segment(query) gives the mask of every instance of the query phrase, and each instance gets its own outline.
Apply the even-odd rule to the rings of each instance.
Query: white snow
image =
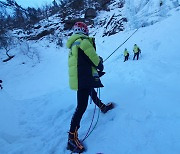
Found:
[[[100,113],[100,119],[95,129],[92,133],[84,142],[87,147],[87,154],[94,154],[98,153],[109,154],[179,154],[180,150],[180,109],[180,98],[179,94],[180,90],[180,57],[179,46],[180,24],[179,20],[180,16],[179,7],[169,12],[167,18],[156,23],[148,27],[141,28],[116,52],[104,63],[106,75],[101,79],[105,87],[101,89],[101,98],[104,103],[111,101],[116,103],[116,108],[106,114]],[[66,48],[56,48],[54,43],[48,43],[45,39],[38,42],[29,42],[30,46],[38,51],[40,59],[40,63],[36,61],[32,61],[22,54],[21,50],[15,49],[13,52],[17,54],[12,60],[6,63],[0,62],[0,77],[3,81],[4,90],[0,90],[0,154],[66,154],[71,153],[66,150],[67,137],[71,118],[76,106],[76,92],[69,89],[68,80],[68,65],[67,67],[68,51]],[[109,37],[100,37],[97,32],[96,39],[97,51],[105,60],[122,42],[132,34],[136,30],[132,30],[119,33]],[[89,104],[88,108],[82,120],[79,132],[79,136],[82,140],[88,129],[93,115],[94,104]],[[139,60],[132,60],[133,54],[132,50],[135,43],[141,48],[142,53]],[[130,51],[130,58],[127,62],[123,62],[124,58],[123,53],[125,47]],[[4,59],[5,55],[0,55],[0,60]]]

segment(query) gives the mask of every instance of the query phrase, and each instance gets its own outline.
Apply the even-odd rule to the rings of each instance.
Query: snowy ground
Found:
[[[104,63],[106,74],[102,79],[105,86],[101,91],[101,99],[106,103],[110,101],[116,102],[117,106],[114,110],[106,114],[100,114],[100,118],[97,127],[89,137],[84,142],[88,149],[85,153],[90,154],[102,153],[107,154],[179,154],[180,150],[180,134],[179,130],[180,126],[180,98],[179,94],[180,90],[180,58],[179,45],[180,23],[178,19],[180,18],[180,11],[173,10],[170,17],[165,20],[148,27],[139,29],[131,39],[124,45],[109,59]],[[63,48],[57,49],[53,43],[47,47],[45,41],[41,41],[39,44],[35,43],[30,44],[40,52],[40,63],[38,64],[24,58],[19,52],[15,58],[7,63],[0,62],[0,77],[3,81],[3,85],[4,89],[0,91],[0,154],[67,154],[71,152],[65,150],[67,139],[67,134],[69,127],[70,121],[76,105],[76,92],[69,89],[68,81],[67,58],[68,54],[67,49]],[[97,51],[104,59],[120,45],[133,31],[127,31],[110,37],[96,38],[97,42]],[[79,137],[83,138],[89,127],[93,112],[94,104],[90,104],[83,118],[79,132]],[[135,42],[143,50],[139,61],[132,61],[133,54],[132,49]],[[125,47],[130,51],[130,60],[124,63],[123,60],[123,51]]]

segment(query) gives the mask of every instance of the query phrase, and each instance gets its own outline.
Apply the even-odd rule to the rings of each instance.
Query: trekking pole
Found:
[[[139,29],[139,28],[135,30],[127,39],[114,50],[103,62],[104,62],[112,56],[116,51],[130,39]]]

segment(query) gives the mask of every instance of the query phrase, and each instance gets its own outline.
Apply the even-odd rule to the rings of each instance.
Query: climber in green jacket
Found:
[[[97,94],[94,88],[99,88],[104,86],[101,82],[99,75],[104,73],[103,72],[104,67],[103,64],[103,60],[96,52],[95,39],[91,37],[88,36],[89,33],[88,28],[86,24],[82,22],[76,22],[73,28],[74,32],[73,34],[68,40],[66,46],[70,49],[69,54],[68,60],[69,72],[69,84],[71,89],[77,91],[77,106],[72,118],[70,128],[68,139],[67,149],[72,151],[73,152],[83,152],[85,149],[82,143],[82,142],[79,141],[78,136],[78,130],[80,127],[80,122],[84,113],[86,110],[88,103],[88,99],[90,95],[92,99],[95,104],[100,108],[101,112],[105,113],[109,110],[113,108],[113,103],[110,103],[105,105],[97,96]]]
[[[127,49],[125,47],[124,54],[124,62],[128,60],[129,56],[129,53]]]
[[[139,59],[139,55],[141,52],[140,48],[136,45],[138,44],[134,44],[134,48],[133,49],[134,54],[133,61],[137,55],[137,61]]]

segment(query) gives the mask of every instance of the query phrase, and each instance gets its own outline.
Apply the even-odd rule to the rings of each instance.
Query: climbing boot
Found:
[[[74,153],[83,153],[81,152],[85,151],[85,149],[83,145],[79,140],[78,138],[78,134],[76,130],[73,134],[73,132],[69,132],[68,142],[67,146],[67,150],[69,150],[73,152]]]
[[[111,102],[105,105],[105,104],[102,105],[100,109],[102,113],[105,113],[114,108],[114,103]]]

